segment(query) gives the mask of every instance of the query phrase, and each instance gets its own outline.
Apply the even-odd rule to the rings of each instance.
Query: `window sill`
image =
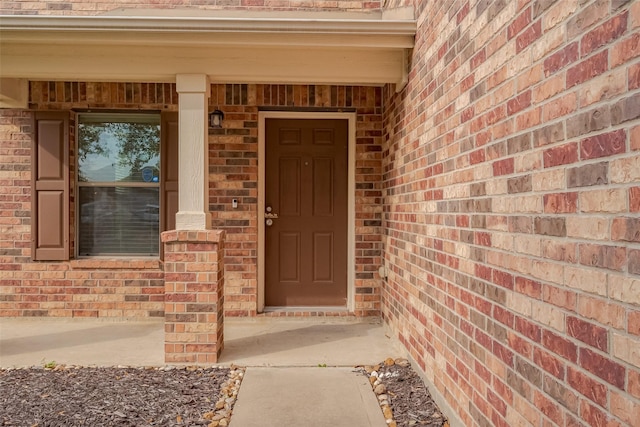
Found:
[[[134,270],[161,269],[161,261],[158,259],[122,259],[115,258],[111,259],[78,259],[69,261],[72,269],[113,269]]]

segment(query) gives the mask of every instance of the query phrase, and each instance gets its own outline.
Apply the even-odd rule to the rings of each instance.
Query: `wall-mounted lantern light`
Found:
[[[217,109],[212,112],[209,113],[209,127],[212,128],[222,128],[222,122],[224,118],[224,114],[221,110]]]

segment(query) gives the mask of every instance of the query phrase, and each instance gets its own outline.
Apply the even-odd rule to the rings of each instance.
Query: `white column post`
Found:
[[[211,228],[211,216],[208,210],[208,119],[208,100],[210,96],[210,86],[208,76],[204,74],[177,74],[176,79],[176,88],[179,98],[179,204],[176,216],[176,230],[203,230]]]

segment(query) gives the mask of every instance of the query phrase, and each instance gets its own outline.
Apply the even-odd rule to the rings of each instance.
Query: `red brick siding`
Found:
[[[380,315],[380,296],[377,270],[381,262],[380,216],[381,212],[380,168],[382,124],[381,88],[367,87],[323,86],[304,85],[213,85],[210,107],[222,109],[225,113],[224,129],[210,131],[210,205],[214,228],[227,229],[226,280],[225,307],[229,315],[254,315],[257,302],[257,239],[258,107],[284,108],[303,107],[349,108],[357,110],[356,138],[356,256],[355,311],[357,315]],[[232,198],[238,198],[239,209],[231,209]]]
[[[169,363],[194,363],[199,364],[216,363],[223,349],[224,295],[224,232],[215,230],[201,231],[173,231],[162,233],[165,255],[164,267],[165,271],[164,293],[165,297],[165,361]]]
[[[385,261],[391,272],[383,287],[383,316],[445,399],[467,426],[559,425],[628,425],[637,422],[640,406],[637,382],[640,377],[640,267],[638,201],[640,174],[639,125],[640,1],[502,0],[418,1],[388,1],[386,7],[414,3],[419,21],[408,86],[398,95],[393,87],[384,88],[383,220]]]
[[[164,275],[159,260],[73,260],[66,262],[31,262],[31,229],[30,225],[31,191],[32,111],[1,110],[0,118],[0,180],[3,184],[0,189],[0,225],[0,249],[2,256],[0,263],[0,316],[110,317],[127,317],[136,318],[164,316]],[[172,98],[172,86],[164,84],[101,84],[70,82],[39,82],[30,84],[30,101],[34,109],[67,110],[73,108],[142,108],[157,110],[165,108]],[[71,254],[74,250],[75,216],[75,187],[71,185],[70,230]],[[74,148],[70,152],[70,182],[74,182],[76,170]],[[70,139],[75,140],[75,125],[72,119],[70,127]]]
[[[380,10],[382,0],[210,0],[206,1],[198,0],[120,0],[102,1],[80,0],[12,0],[1,2],[0,7],[0,14],[61,15],[97,15],[117,9],[177,9],[208,10],[278,10],[282,11],[317,10],[333,11],[338,10],[356,11],[369,10]]]
[[[381,150],[382,126],[381,87],[234,85],[212,85],[211,109],[220,108],[225,112],[224,129],[210,131],[209,141],[210,165],[210,207],[213,228],[226,230],[225,287],[225,308],[227,315],[244,316],[257,314],[257,191],[258,107],[290,108],[295,107],[318,107],[350,109],[357,111],[356,137],[356,253],[355,314],[359,316],[380,315],[380,285],[377,270],[381,262]],[[54,306],[61,311],[49,311],[47,270],[63,270],[68,272],[59,274],[68,287],[79,286],[73,292],[87,295],[72,297],[83,301],[86,307],[97,306],[105,301],[127,303],[135,299],[136,307],[127,304],[131,311],[119,311],[112,306],[92,311],[95,316],[131,316],[162,315],[162,300],[159,295],[148,301],[138,287],[126,288],[126,280],[138,277],[136,272],[121,272],[107,264],[81,264],[94,266],[78,271],[77,263],[32,263],[30,259],[30,230],[29,223],[30,195],[31,113],[3,110],[0,114],[1,149],[8,151],[0,166],[0,181],[5,182],[0,220],[7,231],[0,239],[3,261],[0,265],[0,278],[3,282],[0,305],[2,315],[76,315],[65,303]],[[31,108],[42,110],[62,110],[90,108],[170,110],[177,110],[177,95],[173,84],[64,82],[32,82],[30,86]],[[90,280],[106,266],[111,283],[110,296],[86,296],[98,292],[92,287],[103,283]],[[157,263],[147,273],[163,278]],[[71,165],[71,182],[75,177],[75,159],[72,152]],[[25,286],[39,297],[22,296]],[[231,209],[232,198],[239,199],[239,209]],[[72,217],[71,243],[73,248],[74,234]],[[72,187],[71,198],[73,204],[74,195]]]

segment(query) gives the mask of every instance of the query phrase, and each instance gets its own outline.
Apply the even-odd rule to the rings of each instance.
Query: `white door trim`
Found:
[[[266,119],[275,118],[300,119],[344,119],[348,121],[348,225],[347,254],[348,258],[347,269],[347,308],[352,313],[355,308],[355,173],[356,137],[356,113],[324,112],[304,112],[271,111],[267,112],[259,112],[258,136],[258,204],[257,208],[258,230],[258,263],[257,267],[258,279],[257,312],[263,312],[265,307],[265,220],[264,216],[265,208],[265,175],[266,171],[265,156],[265,127]]]

